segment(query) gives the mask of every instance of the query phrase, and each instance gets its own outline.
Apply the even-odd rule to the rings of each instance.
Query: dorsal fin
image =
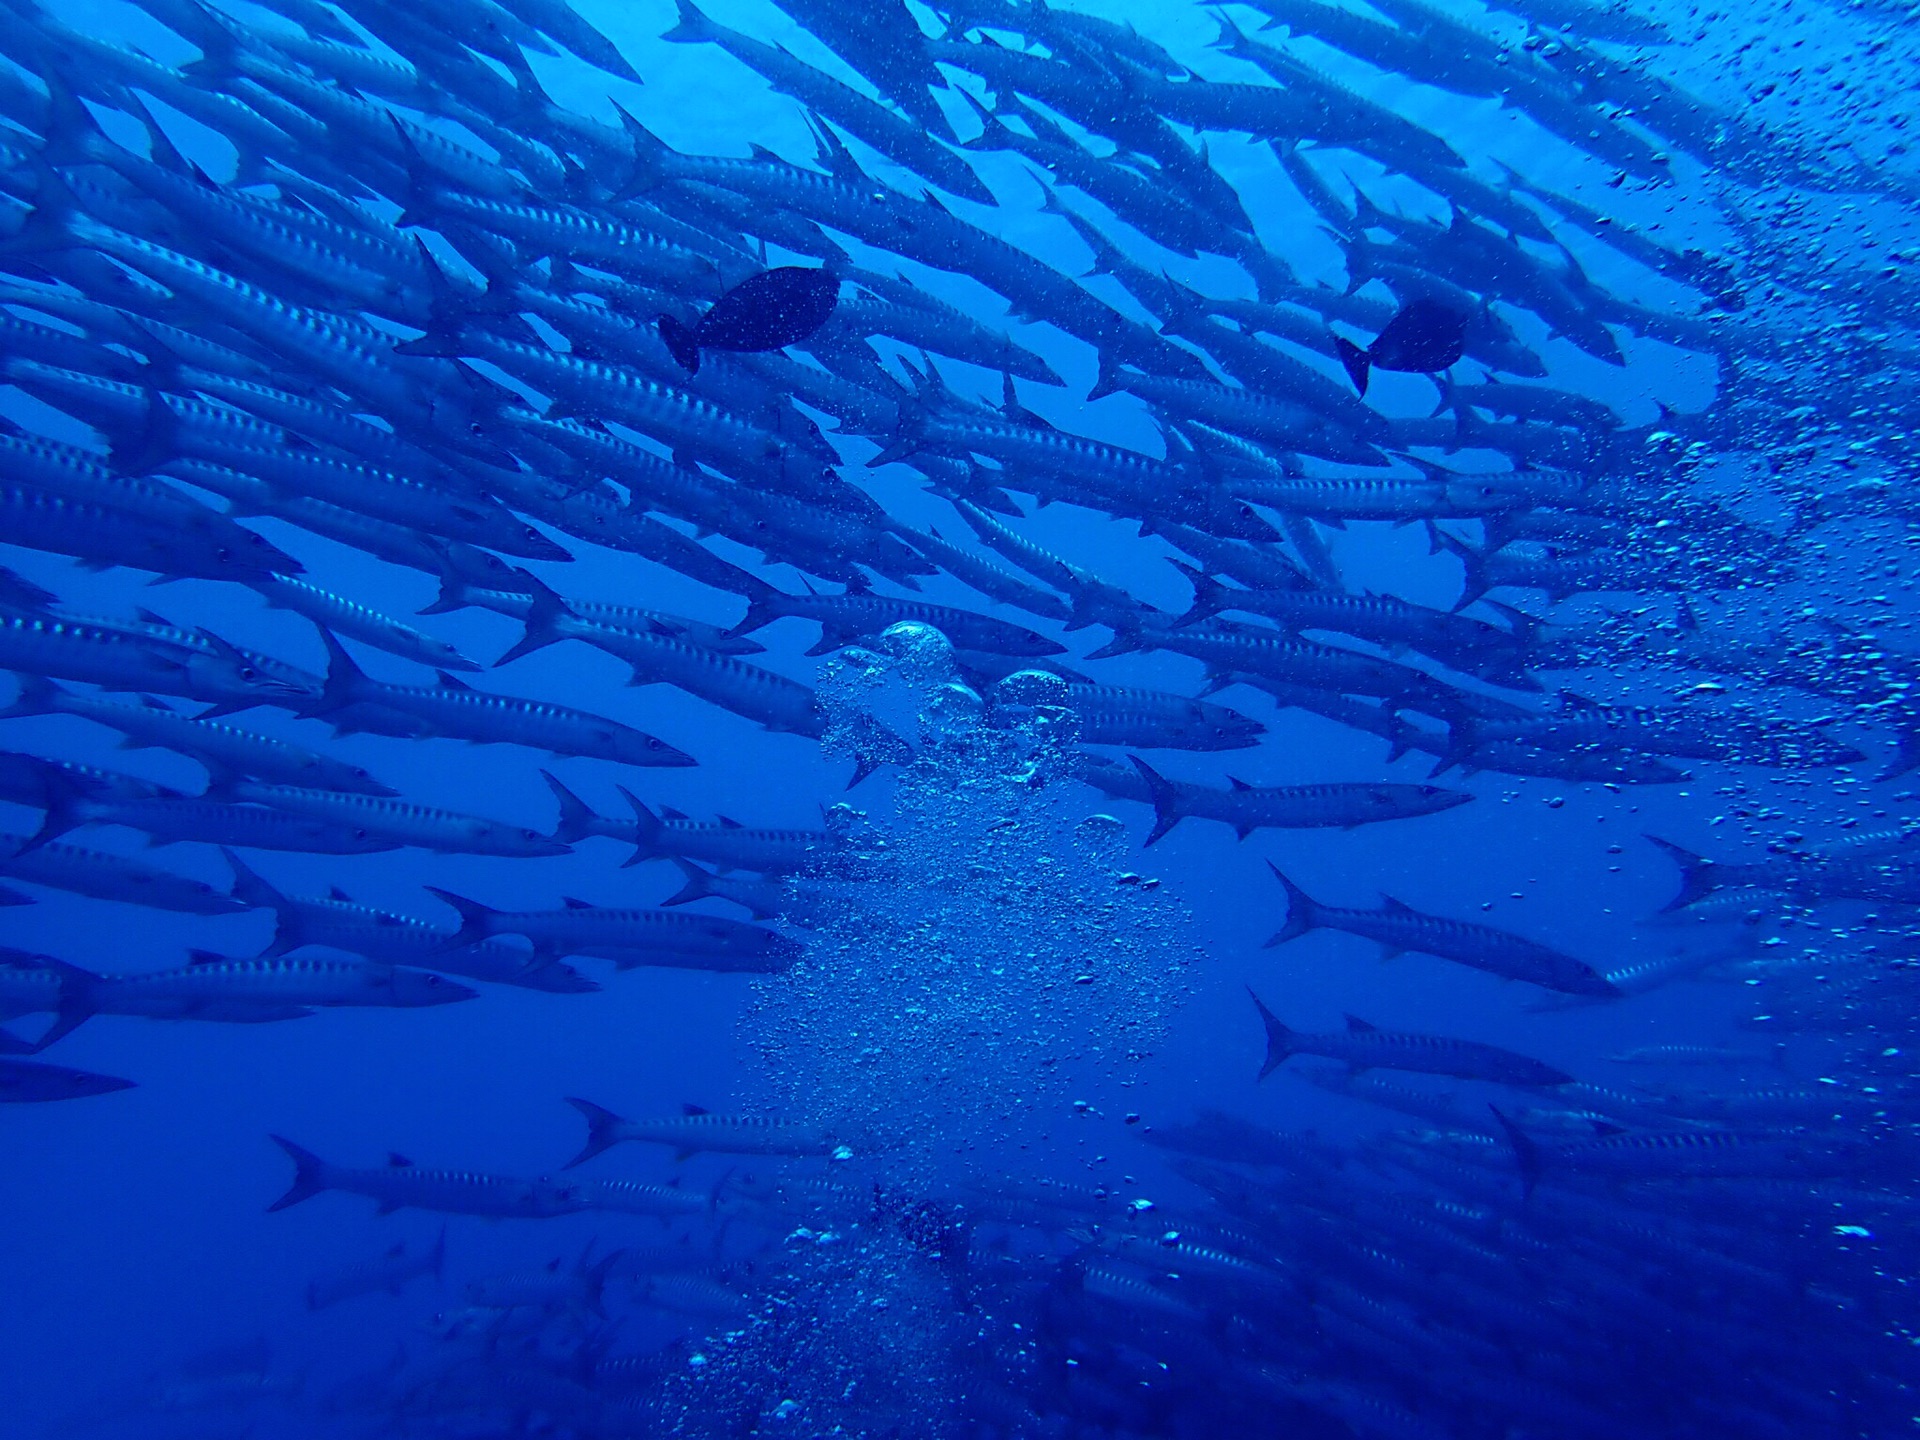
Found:
[[[725,829],[741,829],[745,828],[742,823],[729,817],[721,814],[717,819],[720,826]]]
[[[329,899],[337,902],[350,903],[352,898],[338,884],[329,886],[328,895]]]
[[[658,812],[662,819],[677,821],[683,821],[688,818],[686,813],[669,806],[660,806]]]
[[[190,949],[188,953],[189,964],[193,967],[202,967],[223,964],[229,960],[228,956],[215,952],[198,949]]]
[[[1348,1032],[1356,1034],[1377,1033],[1378,1027],[1352,1014],[1347,1014],[1345,1019]]]
[[[686,1101],[682,1106],[683,1115],[688,1117],[701,1116],[710,1113],[707,1108]]]
[[[436,672],[440,685],[444,689],[460,691],[469,691],[474,688],[450,672],[442,670]]]
[[[1608,1120],[1593,1118],[1589,1122],[1597,1138],[1627,1133],[1628,1127]]]
[[[1390,895],[1381,893],[1382,908],[1392,913],[1407,914],[1415,913],[1410,906]]]
[[[1237,777],[1231,776],[1227,776],[1231,787],[1235,791],[1246,791],[1254,788],[1243,780]]]
[[[1563,707],[1571,711],[1596,711],[1605,707],[1590,698],[1571,691],[1562,690],[1559,697]]]
[[[575,897],[569,896],[563,898],[565,908],[572,910],[590,909],[597,908],[591,902]]]
[[[413,1168],[414,1162],[409,1158],[396,1152],[390,1152],[388,1158],[388,1168],[395,1169]]]

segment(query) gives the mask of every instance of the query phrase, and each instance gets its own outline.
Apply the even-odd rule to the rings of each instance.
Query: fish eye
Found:
[[[356,827],[352,832],[354,838],[363,840],[368,838],[368,831],[362,827]]]
[[[539,832],[529,828],[522,831],[523,838],[530,840],[538,840],[543,838]]]

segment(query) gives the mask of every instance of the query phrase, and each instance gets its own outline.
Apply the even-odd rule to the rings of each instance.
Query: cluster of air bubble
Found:
[[[763,1274],[762,1298],[741,1328],[705,1340],[666,1387],[657,1433],[703,1439],[718,1435],[781,1435],[800,1440],[893,1437],[939,1440],[965,1433],[959,1418],[970,1388],[963,1383],[968,1339],[973,1329],[953,1288],[954,1271],[923,1252],[882,1217],[838,1227],[797,1225],[784,1242],[786,1264]]]
[[[826,862],[840,898],[793,970],[759,985],[756,1035],[781,1112],[816,1121],[846,1140],[856,1154],[887,1159],[896,1179],[979,1167],[1002,1172],[1020,1145],[1036,1141],[1082,1096],[1128,1080],[1160,1042],[1168,1015],[1186,991],[1194,953],[1183,937],[1186,915],[1156,884],[1124,870],[1128,841],[1118,821],[1090,810],[1088,791],[1075,784],[1078,727],[1065,683],[1033,670],[1010,675],[983,696],[959,681],[947,639],[929,626],[903,623],[887,631],[872,649],[846,649],[827,663],[820,687],[830,753],[870,754],[877,735],[906,751],[886,813],[862,813],[841,805],[831,817],[839,842]]]
[[[676,1383],[672,1433],[942,1436],[954,1432],[959,1397],[982,1403],[981,1329],[992,1322],[970,1303],[971,1180],[1047,1163],[1046,1133],[1111,1087],[1130,1085],[1186,992],[1197,953],[1185,938],[1188,916],[1157,884],[1125,870],[1128,837],[1076,782],[1078,726],[1065,683],[1049,673],[1017,672],[982,696],[959,680],[950,643],[934,628],[905,623],[826,662],[820,685],[828,753],[899,766],[888,809],[870,813],[840,805],[829,818],[836,842],[809,881],[812,940],[792,970],[758,983],[752,1026],[778,1114],[815,1123],[845,1143],[823,1173],[737,1185],[740,1196],[813,1218],[792,1222],[782,1272],[748,1325],[711,1343]]]

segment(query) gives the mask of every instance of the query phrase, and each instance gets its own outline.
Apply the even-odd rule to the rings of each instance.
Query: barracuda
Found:
[[[272,1137],[297,1165],[291,1189],[267,1209],[276,1212],[333,1189],[372,1198],[383,1215],[405,1208],[499,1218],[549,1218],[586,1208],[568,1196],[565,1187],[547,1179],[519,1179],[466,1172],[424,1169],[395,1154],[384,1169],[352,1169],[332,1165],[280,1136]]]
[[[749,633],[788,616],[820,623],[822,636],[808,654],[824,654],[897,623],[910,622],[933,626],[961,648],[1024,657],[1039,657],[1063,653],[1065,646],[1022,627],[951,607],[878,595],[857,586],[839,595],[789,595],[761,582],[748,590],[748,614],[734,627],[734,633]]]
[[[364,674],[327,629],[319,630],[329,654],[327,681],[319,697],[304,708],[302,714],[330,719],[338,727],[364,729],[379,733],[415,734],[415,726],[481,743],[516,744],[557,754],[596,756],[638,766],[692,766],[696,760],[655,737],[605,718],[558,705],[471,689],[447,674],[438,687],[403,686],[374,680]]]
[[[473,999],[478,992],[434,974],[363,961],[351,962],[302,958],[237,959],[195,951],[193,963],[185,968],[140,974],[95,975],[62,965],[62,1012],[232,1023],[262,1023],[307,1016],[322,1008],[355,1007],[423,1008]]]
[[[671,809],[657,813],[624,787],[617,787],[634,814],[631,821],[599,815],[549,773],[542,772],[560,804],[560,821],[555,834],[571,843],[587,836],[603,836],[631,843],[636,851],[624,864],[630,866],[651,859],[682,859],[704,861],[725,872],[736,869],[768,874],[802,870],[821,858],[831,843],[827,831],[747,827],[722,817],[718,822],[695,822]]]
[[[0,611],[0,666],[23,674],[92,683],[114,691],[149,691],[225,702],[243,694],[253,703],[268,703],[283,693],[277,681],[262,675],[247,680],[245,661],[224,653],[202,652],[140,633],[58,616]],[[4,487],[0,485],[0,516],[4,516]]]
[[[431,1278],[437,1282],[442,1278],[445,1264],[446,1234],[444,1226],[432,1247],[417,1250],[409,1248],[405,1241],[399,1242],[375,1260],[334,1270],[309,1281],[305,1292],[307,1308],[311,1311],[324,1309],[362,1295],[383,1293],[397,1296],[415,1278]]]
[[[1339,1061],[1355,1069],[1383,1068],[1487,1081],[1524,1087],[1551,1087],[1570,1083],[1573,1077],[1540,1061],[1492,1045],[1445,1036],[1384,1031],[1349,1015],[1347,1030],[1328,1034],[1309,1034],[1288,1029],[1254,994],[1254,1002],[1267,1033],[1267,1050],[1260,1074],[1264,1078],[1294,1054],[1312,1054]]]
[[[1213,674],[1249,673],[1287,683],[1390,700],[1445,718],[1458,713],[1460,702],[1445,684],[1413,668],[1353,651],[1291,639],[1276,632],[1193,628],[1140,632],[1116,641],[1108,649],[1111,654],[1149,642],[1155,647],[1189,655],[1204,662]]]
[[[376,853],[399,848],[400,841],[360,829],[266,807],[183,796],[162,796],[146,799],[106,799],[74,794],[67,788],[53,793],[42,826],[29,843],[41,844],[81,825],[125,826],[142,832],[154,846],[194,841],[226,846],[342,855]]]
[[[625,225],[598,212],[533,204],[521,199],[497,198],[427,183],[417,177],[404,195],[403,225],[433,225],[446,221],[469,226],[513,242],[526,260],[561,258],[584,262],[626,277],[658,284],[679,292],[715,280],[720,269],[714,254],[691,250],[644,228]]]
[[[677,23],[660,37],[671,43],[715,43],[821,118],[838,125],[891,159],[953,193],[984,203],[992,203],[994,196],[963,161],[919,125],[909,121],[824,72],[755,37],[714,23],[685,0],[677,0]]]
[[[715,962],[714,968],[783,969],[799,951],[799,945],[772,931],[733,920],[674,910],[591,906],[581,902],[553,911],[505,912],[430,885],[429,890],[458,912],[463,923],[448,947],[504,934],[524,936],[542,954],[569,955],[614,952],[652,952],[680,958],[657,963],[683,963],[699,969],[704,958]]]
[[[200,761],[214,776],[240,775],[268,781],[315,786],[336,791],[392,796],[398,793],[377,780],[364,768],[269,735],[239,729],[217,721],[183,715],[148,698],[136,706],[73,691],[32,675],[21,675],[19,695],[0,714],[0,718],[40,714],[67,714],[119,730],[125,738],[122,747],[162,746]]]
[[[742,656],[763,653],[766,647],[751,638],[729,635],[726,628],[673,612],[620,603],[565,598],[559,603],[575,618],[593,626],[644,636],[666,635],[720,655]],[[423,609],[420,614],[439,614],[474,605],[524,622],[532,612],[538,590],[531,586],[527,593],[488,589],[451,577],[444,581],[435,603]]]
[[[249,585],[272,606],[305,616],[317,626],[440,671],[473,672],[484,668],[459,653],[451,644],[347,598],[279,573]]]
[[[1562,993],[1615,997],[1621,992],[1592,966],[1541,943],[1510,932],[1419,912],[1388,896],[1379,910],[1364,911],[1327,906],[1315,901],[1270,863],[1269,867],[1286,892],[1288,907],[1286,922],[1266,944],[1279,946],[1319,928],[1335,929],[1376,941],[1389,958],[1410,950],[1440,957],[1509,979],[1521,980]]]
[[[566,854],[570,847],[532,829],[378,796],[237,780],[224,783],[216,792],[237,802],[268,807],[292,815],[305,816],[370,840],[384,839],[391,845],[415,845],[435,852],[530,857]]]
[[[98,900],[139,905],[187,914],[224,915],[242,912],[250,902],[223,893],[208,883],[156,867],[135,858],[52,841],[32,843],[32,837],[0,832],[0,875],[28,884],[45,886]]]
[[[755,468],[778,459],[797,436],[797,423],[786,433],[751,422],[697,397],[630,369],[602,364],[535,345],[509,341],[469,327],[457,332],[435,331],[396,348],[401,355],[471,356],[487,361],[554,398],[561,414],[577,407],[601,419],[619,421],[721,467]]]
[[[287,493],[254,476],[220,466],[194,462],[191,483],[227,498],[233,514],[266,515],[389,562],[465,584],[511,586],[519,573],[502,558],[478,547],[438,539],[415,529],[322,500]]]
[[[1259,829],[1353,828],[1362,825],[1435,814],[1470,802],[1472,795],[1435,786],[1373,782],[1292,786],[1251,786],[1230,776],[1230,790],[1169,781],[1135,755],[1131,761],[1145,783],[1156,821],[1144,844],[1152,845],[1186,817],[1203,818],[1226,823],[1241,840]]]
[[[1265,617],[1295,631],[1330,631],[1391,648],[1408,647],[1458,669],[1510,680],[1525,688],[1538,688],[1538,683],[1524,674],[1525,635],[1451,612],[1428,608],[1388,595],[1360,595],[1295,589],[1238,591],[1221,587],[1201,570],[1175,563],[1194,589],[1194,602],[1178,623],[1187,625],[1231,610]]]
[[[179,515],[160,520],[128,509],[11,480],[0,480],[0,530],[10,544],[71,556],[100,568],[120,566],[166,575],[208,579],[236,579],[269,572],[279,562],[297,571],[299,564],[256,535],[207,511],[210,523],[202,529],[182,523]]]
[[[222,852],[234,874],[233,897],[249,906],[272,910],[276,918],[275,932],[261,958],[285,955],[310,946],[340,950],[387,964],[434,969],[472,979],[555,993],[589,993],[601,987],[561,962],[511,946],[484,941],[451,949],[446,946],[451,932],[418,919],[350,901],[336,888],[326,899],[289,898],[228,849]]]
[[[636,1142],[668,1145],[680,1160],[702,1152],[751,1155],[826,1156],[833,1153],[837,1142],[817,1126],[753,1116],[713,1114],[698,1106],[686,1104],[681,1115],[662,1119],[631,1121],[587,1100],[571,1097],[566,1101],[582,1114],[589,1128],[583,1149],[564,1167],[570,1170],[622,1143]]]
[[[1071,617],[1070,609],[1058,596],[1047,593],[981,556],[947,540],[935,531],[922,532],[896,520],[892,525],[892,532],[948,573],[990,598],[1043,618],[1064,622]]]
[[[247,282],[176,251],[77,216],[42,210],[36,210],[28,223],[40,229],[16,239],[16,245],[31,242],[47,246],[80,245],[101,250],[172,290],[178,300],[195,304],[252,339],[384,411],[415,412],[425,408],[423,390],[437,379],[432,370],[403,370],[392,362],[391,345],[384,333],[363,322],[286,303]]]
[[[200,484],[205,464],[247,473],[279,491],[320,500],[438,536],[525,558],[553,561],[571,560],[570,554],[494,501],[433,487],[413,477],[303,451],[257,449],[206,442],[199,447],[199,456],[168,459],[159,468],[161,473],[189,484]]]

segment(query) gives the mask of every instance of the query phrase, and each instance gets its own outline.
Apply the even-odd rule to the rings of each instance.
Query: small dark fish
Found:
[[[1470,317],[1455,308],[1418,297],[1401,309],[1365,350],[1343,338],[1337,339],[1338,355],[1361,396],[1366,393],[1371,367],[1394,371],[1431,374],[1449,368],[1462,357]]]
[[[839,278],[826,269],[810,267],[781,267],[758,273],[725,293],[691,329],[672,316],[661,315],[656,322],[661,335],[677,362],[690,373],[698,373],[701,349],[707,348],[743,352],[777,350],[809,338],[826,322],[838,302]]]
[[[0,1103],[49,1102],[88,1097],[131,1088],[136,1082],[76,1069],[24,1060],[0,1059]]]

